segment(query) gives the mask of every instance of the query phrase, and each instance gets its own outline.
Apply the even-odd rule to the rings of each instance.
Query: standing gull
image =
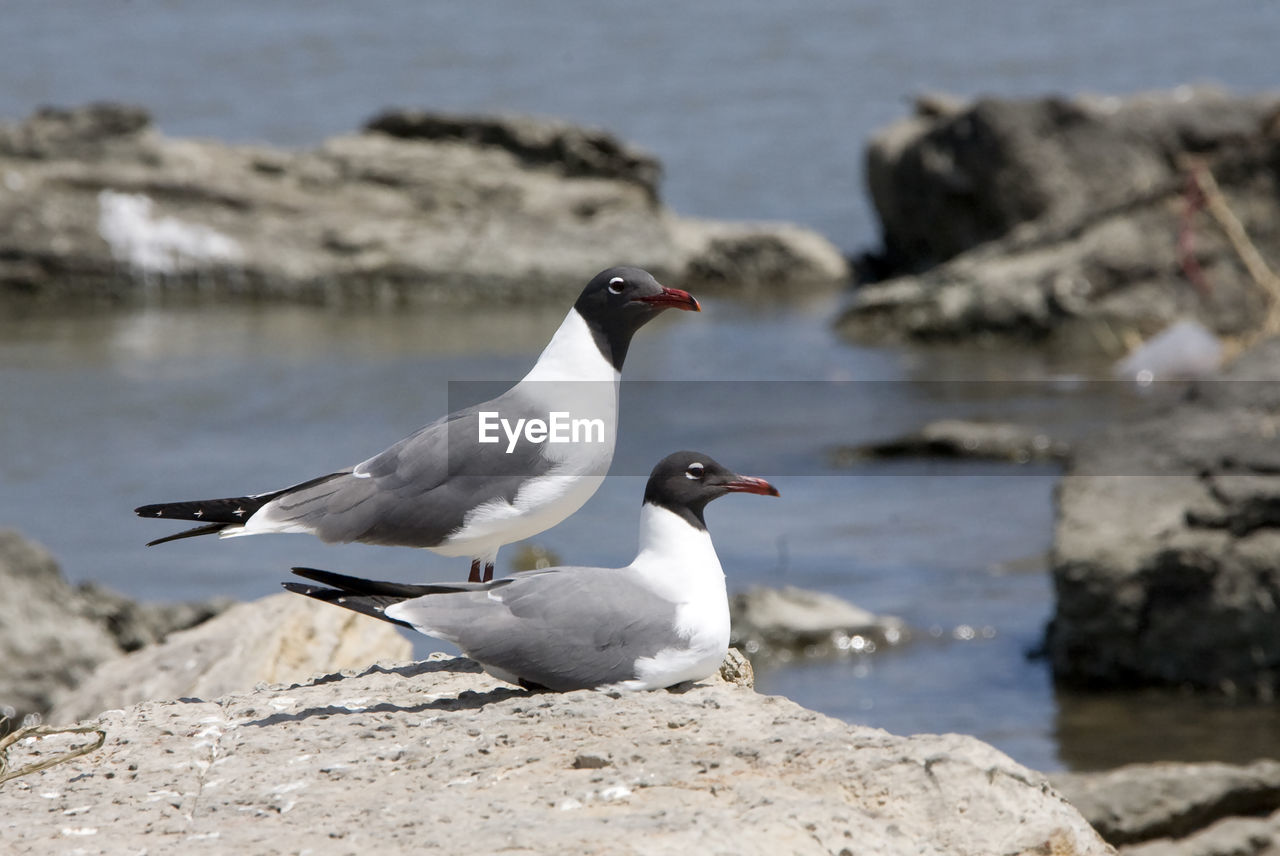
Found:
[[[506,393],[490,401],[451,413],[359,464],[282,489],[240,497],[144,505],[134,510],[141,517],[200,521],[203,525],[152,541],[148,546],[188,537],[216,533],[223,537],[270,533],[309,533],[329,543],[357,542],[426,548],[443,555],[472,557],[470,581],[491,580],[499,547],[552,528],[579,509],[601,484],[611,462],[615,444],[620,374],[633,334],[667,307],[698,311],[699,303],[686,291],[662,286],[647,271],[632,267],[614,267],[599,273],[589,282],[529,373]],[[598,431],[585,430],[576,442],[547,442],[546,431],[511,438],[497,428],[540,421],[545,425],[558,413],[600,424]]]
[[[287,590],[332,603],[451,642],[496,677],[522,686],[560,691],[587,689],[648,690],[709,677],[720,665],[728,649],[730,622],[724,575],[702,516],[707,503],[732,491],[778,496],[767,480],[734,474],[704,454],[682,451],[664,458],[653,470],[646,486],[640,521],[639,550],[631,564],[622,568],[559,567],[522,573],[492,582],[417,585],[372,581],[319,570],[295,568],[293,573],[325,585],[283,583]]]

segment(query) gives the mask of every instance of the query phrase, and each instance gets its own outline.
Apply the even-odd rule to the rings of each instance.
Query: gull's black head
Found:
[[[622,266],[608,269],[596,275],[581,293],[574,307],[587,323],[602,353],[616,369],[621,370],[633,333],[665,309],[673,307],[685,310],[700,311],[699,303],[687,291],[661,286],[651,274],[639,268]]]
[[[654,504],[676,513],[697,528],[706,529],[702,511],[707,503],[730,492],[741,492],[778,496],[777,489],[763,479],[741,475],[727,469],[705,454],[689,451],[681,451],[669,455],[656,465],[648,479],[643,502]]]

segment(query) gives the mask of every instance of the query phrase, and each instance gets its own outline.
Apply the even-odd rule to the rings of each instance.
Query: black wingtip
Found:
[[[428,595],[481,589],[494,584],[411,584],[387,581],[371,580],[318,569],[303,567],[292,567],[291,572],[298,576],[327,586],[346,594],[407,599]]]
[[[294,575],[317,582],[328,586],[345,590],[358,591],[362,589],[364,584],[368,584],[372,582],[367,580],[329,571],[305,567],[291,567],[291,571]]]
[[[289,581],[281,584],[286,591],[343,607],[352,611],[407,628],[413,629],[412,625],[405,621],[387,616],[384,611],[389,607],[406,599],[400,596],[359,594],[342,589],[311,585]]]
[[[168,542],[182,539],[217,533],[225,528],[230,524],[220,523],[213,523],[202,526],[199,526],[147,542],[146,546],[149,547]]]

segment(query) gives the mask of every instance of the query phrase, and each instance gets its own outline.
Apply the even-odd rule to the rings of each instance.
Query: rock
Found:
[[[1112,851],[1046,781],[982,742],[960,735],[900,737],[831,719],[787,701],[716,681],[679,692],[538,694],[497,683],[464,659],[442,658],[415,664],[319,677],[298,686],[267,687],[210,701],[150,702],[102,715],[106,746],[92,754],[17,779],[0,788],[0,835],[14,852],[48,852],[73,845],[116,852],[362,852],[661,853],[703,851],[742,854],[1104,854]],[[15,768],[38,757],[38,743],[10,759]]]
[[[112,144],[127,145],[150,126],[150,118],[146,111],[134,106],[103,102],[72,110],[50,107],[42,107],[26,122],[16,125],[0,125],[0,156],[29,159],[48,160],[71,157],[93,158],[102,156]],[[12,185],[16,179],[6,175],[6,186]]]
[[[1152,852],[1249,853],[1261,851],[1243,845],[1258,831],[1255,824],[1268,824],[1259,819],[1280,810],[1280,761],[1264,760],[1245,766],[1211,763],[1167,763],[1130,765],[1101,773],[1067,773],[1051,775],[1052,785],[1078,809],[1107,842],[1117,846],[1143,844],[1147,846],[1122,849],[1122,853]],[[1170,850],[1176,839],[1185,839],[1216,825],[1214,839],[1221,839],[1229,828],[1220,824],[1231,817],[1247,817],[1250,821],[1236,828],[1236,844],[1240,849],[1205,849],[1203,842],[1195,849]],[[1270,847],[1280,845],[1274,827],[1270,833]]]
[[[730,647],[719,670],[719,678],[727,683],[748,688],[753,688],[755,683],[754,670],[750,660],[742,651],[735,647]]]
[[[868,189],[884,230],[885,251],[905,267],[937,264],[1031,224],[1041,233],[1063,233],[1095,219],[1100,213],[1143,203],[1181,181],[1175,157],[1183,152],[1213,152],[1220,156],[1245,156],[1265,135],[1280,103],[1276,95],[1236,97],[1212,88],[1182,87],[1169,92],[1148,93],[1125,98],[1105,96],[1018,98],[981,98],[967,104],[952,101],[944,110],[930,108],[937,98],[917,104],[917,114],[874,134],[867,148]]]
[[[405,111],[381,115],[360,133],[332,138],[313,150],[291,150],[164,137],[139,108],[93,105],[73,110],[43,111],[22,123],[0,125],[0,294],[41,299],[104,297],[143,300],[163,293],[402,305],[476,302],[496,297],[527,302],[562,302],[596,271],[623,262],[647,267],[659,276],[685,285],[734,291],[837,284],[848,279],[848,266],[838,250],[821,236],[793,226],[703,221],[677,216],[658,202],[658,161],[605,132],[534,119],[437,115]]]
[[[214,619],[170,636],[163,644],[151,646],[120,659],[109,660],[73,690],[59,699],[46,720],[56,723],[73,722],[106,710],[125,707],[142,701],[193,697],[208,699],[251,688],[256,684],[300,681],[318,672],[357,667],[382,659],[405,659],[411,654],[412,644],[390,624],[283,593],[259,600],[236,605]]]
[[[105,626],[78,613],[74,589],[65,582],[53,557],[46,550],[11,530],[0,531],[0,576],[5,594],[0,600],[0,705],[11,718],[47,711],[58,690],[73,686],[86,677],[99,662],[117,655],[120,650]]]
[[[891,616],[879,616],[830,594],[787,586],[781,589],[754,586],[729,598],[732,629],[731,644],[752,657],[785,659],[797,654],[809,656],[827,656],[844,653],[873,653],[877,648],[897,644],[905,639],[907,632],[902,620]]]
[[[120,649],[127,653],[162,642],[172,633],[194,627],[231,608],[235,602],[224,597],[203,602],[185,603],[154,603],[138,602],[91,582],[84,582],[77,587],[76,592],[79,597],[79,612],[107,629]]]
[[[226,606],[216,601],[203,604],[140,604],[91,584],[73,588],[64,580],[54,558],[42,547],[11,530],[0,530],[0,586],[6,594],[0,600],[0,714],[18,720],[30,714],[45,714],[59,694],[80,683],[101,663],[117,657],[124,651],[163,639],[167,634],[202,621]]]
[[[653,201],[658,201],[661,166],[656,158],[600,130],[584,128],[554,120],[512,116],[504,117],[440,114],[417,110],[394,110],[378,116],[366,123],[365,130],[382,132],[398,138],[433,141],[451,140],[479,146],[491,146],[511,152],[526,164],[554,169],[567,176],[582,176],[618,179],[637,184],[645,189]]]
[[[1273,699],[1280,671],[1280,457],[1280,339],[1271,339],[1249,352],[1218,379],[1193,383],[1181,401],[1156,407],[1152,416],[1110,429],[1079,447],[1060,485],[1052,564],[1056,599],[1045,645],[1057,680],[1086,687],[1183,686],[1202,691]]]
[[[942,419],[926,424],[918,432],[895,439],[854,446],[839,447],[831,453],[836,466],[849,466],[866,459],[925,458],[963,458],[1023,463],[1048,460],[1057,461],[1065,460],[1070,452],[1069,445],[1033,428],[1015,423],[985,422],[955,419]]]
[[[1276,852],[1280,844],[1280,811],[1263,818],[1243,817],[1227,818],[1189,836],[1177,840],[1161,839],[1123,848],[1119,851],[1126,856],[1240,856],[1246,854],[1263,856]]]
[[[1187,182],[1182,161],[1190,154],[1202,159],[1264,258],[1280,259],[1280,170],[1277,96],[1233,97],[1213,90],[1184,88],[1168,93],[1119,98],[978,99],[962,110],[927,111],[878,133],[867,154],[868,183],[883,229],[885,250],[877,265],[889,278],[856,291],[838,323],[844,333],[863,342],[904,339],[1049,339],[1067,348],[1118,355],[1182,317],[1194,318],[1219,335],[1244,335],[1265,315],[1266,300],[1222,231],[1203,215],[1185,220]],[[1209,288],[1205,295],[1185,280],[1178,244],[1189,246]]]

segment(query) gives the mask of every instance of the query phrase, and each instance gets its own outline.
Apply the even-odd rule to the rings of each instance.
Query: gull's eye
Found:
[[[686,473],[686,477],[692,480],[702,480],[704,473],[704,466],[702,463],[694,462],[688,466]]]
[[[621,293],[625,284],[625,279],[620,276],[615,276],[608,281],[608,291],[612,294],[617,295]]]

